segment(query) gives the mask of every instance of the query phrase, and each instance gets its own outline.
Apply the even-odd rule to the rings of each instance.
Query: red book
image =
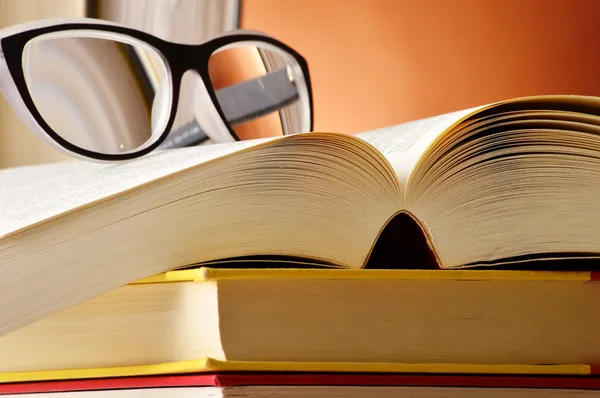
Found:
[[[266,386],[363,386],[380,387],[385,386],[408,387],[458,387],[513,388],[600,390],[600,376],[541,376],[461,375],[429,375],[342,373],[225,373],[223,374],[204,374],[140,377],[132,377],[80,380],[29,382],[0,384],[0,395],[15,394],[130,389],[182,387],[217,387]]]

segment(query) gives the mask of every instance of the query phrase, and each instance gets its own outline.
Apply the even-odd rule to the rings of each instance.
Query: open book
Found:
[[[535,259],[596,257],[600,252],[600,98],[573,96],[542,96],[508,101],[351,136],[338,133],[311,133],[230,144],[161,151],[136,160],[118,164],[99,164],[80,161],[0,170],[0,336],[36,320],[143,277],[199,263],[216,265],[220,260],[251,256],[290,256],[325,266],[359,268],[365,266],[377,238],[391,218],[406,212],[422,226],[440,267],[450,269]]]

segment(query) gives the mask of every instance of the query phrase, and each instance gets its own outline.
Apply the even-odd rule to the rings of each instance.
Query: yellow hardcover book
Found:
[[[209,358],[205,358],[197,360],[147,365],[79,369],[57,370],[30,372],[12,372],[0,373],[0,383],[8,383],[34,381],[66,380],[102,378],[203,373],[238,372],[323,372],[404,373],[422,373],[461,374],[548,375],[575,375],[584,376],[593,374],[593,367],[586,365],[505,365],[483,364],[417,364],[365,362],[361,363],[345,362],[259,362],[237,361],[221,361]]]
[[[593,272],[453,270],[341,270],[319,269],[218,269],[204,268],[169,272],[140,280],[107,293],[0,337],[0,381],[12,381],[176,373],[230,371],[340,371],[393,372],[588,374],[593,373],[593,358],[600,358],[597,337],[600,333],[600,287]]]
[[[353,135],[342,132],[312,132],[257,140],[159,151],[131,161],[105,165],[81,161],[0,170],[0,336],[136,280],[196,264],[214,264],[227,259],[260,256],[281,256],[299,258],[322,266],[355,269],[364,268],[383,229],[396,217],[411,218],[427,239],[431,253],[440,268],[455,269],[513,263],[554,259],[600,258],[600,189],[600,96],[550,95],[507,100]],[[398,230],[393,238],[410,247],[408,235]]]

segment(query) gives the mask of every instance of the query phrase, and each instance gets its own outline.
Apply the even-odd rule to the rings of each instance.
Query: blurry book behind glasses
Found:
[[[57,95],[56,86],[46,86],[47,96],[57,101],[52,106],[53,120],[59,123],[81,123],[82,119],[73,109],[75,104],[79,110],[87,110],[84,117],[90,120],[83,125],[95,132],[110,125],[133,132],[148,121],[143,115],[148,113],[147,106],[151,104],[152,87],[144,76],[134,81],[126,79],[119,71],[140,65],[125,47],[120,48],[97,41],[88,47],[82,43],[59,43],[55,41],[53,45],[69,46],[71,57],[52,57],[51,51],[41,51],[35,56],[47,58],[47,66],[43,71],[46,76],[70,84],[69,96]],[[237,28],[239,17],[239,0],[183,0],[175,2],[164,0],[141,0],[133,2],[118,0],[87,1],[81,0],[33,0],[25,2],[0,1],[3,13],[0,19],[3,27],[40,18],[52,18],[89,16],[114,21],[130,27],[143,30],[165,39],[189,44],[198,43],[215,34]],[[34,138],[4,104],[0,106],[2,121],[0,127],[0,168],[20,165],[50,162],[68,159]],[[193,120],[192,111],[193,89],[192,76],[186,74],[184,87],[180,95],[180,108],[174,127],[179,127]],[[99,115],[113,114],[107,121],[92,115],[99,105],[110,110]],[[103,95],[97,96],[98,91],[92,91],[90,87],[102,87]],[[111,81],[106,79],[107,73],[112,75]],[[152,58],[146,58],[146,62],[152,62]]]

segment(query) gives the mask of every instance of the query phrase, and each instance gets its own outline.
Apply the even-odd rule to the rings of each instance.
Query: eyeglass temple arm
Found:
[[[281,108],[298,99],[299,95],[293,76],[287,68],[279,70],[254,79],[220,89],[215,92],[220,106],[227,121],[233,126],[265,115]],[[160,145],[158,149],[169,149],[196,145],[209,139],[205,132],[201,129],[198,123],[194,120],[171,132],[165,141]]]

